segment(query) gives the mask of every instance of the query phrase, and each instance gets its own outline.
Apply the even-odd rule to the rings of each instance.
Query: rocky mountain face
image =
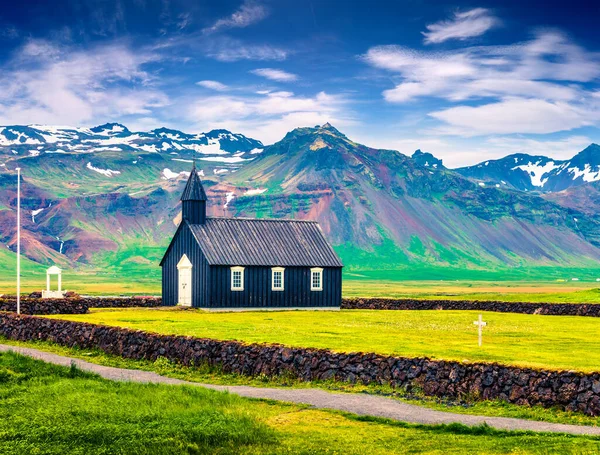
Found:
[[[40,264],[52,263],[83,270],[114,270],[126,274],[158,272],[157,265],[180,219],[179,199],[194,158],[210,199],[208,209],[211,215],[317,219],[350,271],[454,268],[466,271],[531,267],[594,267],[600,259],[600,217],[582,201],[599,191],[594,187],[584,192],[586,185],[571,188],[578,196],[518,190],[518,179],[494,181],[447,169],[433,155],[417,151],[411,158],[392,150],[378,150],[354,142],[331,125],[295,129],[274,145],[266,146],[255,140],[223,130],[193,135],[166,129],[135,133],[116,123],[88,129],[41,127],[0,127],[0,243],[6,247],[0,255],[0,263],[15,251],[16,166],[23,168],[23,251],[30,260]],[[575,175],[570,169],[582,165],[574,157],[564,169],[564,174]],[[525,166],[526,158],[521,161],[512,164]],[[490,161],[486,169],[500,164]]]
[[[419,149],[413,153],[412,158],[416,163],[422,166],[443,169],[444,167],[442,160],[437,158],[432,154],[427,152],[423,152]]]
[[[533,156],[525,154],[513,154],[498,160],[489,160],[473,166],[456,169],[461,175],[477,180],[485,184],[516,189],[523,191],[555,192],[583,184],[600,180],[600,145],[592,144],[584,150],[569,160],[556,160],[543,156]]]

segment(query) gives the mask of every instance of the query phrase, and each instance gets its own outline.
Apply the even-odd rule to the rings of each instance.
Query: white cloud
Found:
[[[225,91],[230,90],[228,86],[220,82],[211,80],[204,80],[196,83],[198,85],[211,90],[220,91]]]
[[[155,108],[168,104],[168,97],[162,92],[152,87],[152,76],[143,69],[144,64],[158,60],[156,55],[140,51],[134,52],[122,44],[112,44],[97,47],[86,52],[61,47],[45,41],[31,40],[18,52],[13,61],[6,64],[0,73],[0,85],[3,89],[0,93],[0,124],[19,123],[82,124],[98,118],[104,119],[126,115],[148,114]]]
[[[328,121],[339,127],[351,125],[355,122],[348,107],[349,100],[339,95],[331,95],[324,92],[319,93],[314,96],[298,96],[291,92],[272,92],[262,96],[250,96],[246,97],[218,95],[196,99],[187,114],[190,118],[194,118],[198,123],[195,129],[204,130],[219,127],[241,132],[249,136],[259,139],[265,143],[272,143],[279,140],[292,129],[301,126],[314,126]]]
[[[501,137],[493,137],[486,140],[486,143],[490,148],[499,150],[495,157],[500,157],[511,154],[520,153],[526,153],[532,155],[541,155],[550,157],[559,160],[564,160],[569,159],[584,149],[594,141],[587,136],[571,136],[563,139],[553,140],[538,140],[527,138]]]
[[[212,26],[202,29],[205,34],[214,33],[223,30],[234,28],[245,28],[264,19],[268,14],[268,9],[263,5],[254,1],[246,0],[241,6],[241,7],[228,17],[217,20]]]
[[[250,71],[251,73],[274,81],[281,82],[290,82],[298,80],[298,75],[281,70],[270,68],[263,68]]]
[[[471,106],[460,106],[429,113],[433,117],[439,119],[451,126],[447,129],[441,128],[439,132],[444,132],[466,136],[482,134],[510,134],[515,132],[541,134],[570,130],[593,123],[589,112],[562,102],[549,102],[544,100],[530,99],[512,99],[499,102],[475,107]]]
[[[454,13],[452,19],[442,21],[432,24],[426,26],[428,32],[421,32],[425,37],[424,42],[427,44],[441,43],[451,39],[463,40],[482,35],[495,26],[499,24],[499,20],[489,13],[491,12],[484,8],[476,8],[468,11]]]
[[[405,103],[421,97],[439,98],[452,103],[477,100],[487,102],[484,106],[458,106],[436,111],[431,116],[451,126],[439,130],[461,135],[468,129],[472,135],[488,132],[520,133],[567,130],[599,121],[600,106],[593,101],[593,92],[588,86],[600,77],[600,55],[587,51],[573,43],[560,33],[545,31],[537,34],[532,40],[508,46],[481,46],[443,52],[421,52],[399,46],[379,46],[371,48],[363,58],[372,66],[397,74],[400,79],[396,86],[383,92],[384,99],[391,103]]]

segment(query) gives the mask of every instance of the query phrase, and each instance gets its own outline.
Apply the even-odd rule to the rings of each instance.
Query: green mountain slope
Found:
[[[214,163],[197,161],[209,198],[210,215],[317,219],[351,272],[369,271],[399,278],[487,277],[554,276],[550,270],[587,269],[595,273],[600,255],[600,217],[581,200],[576,204],[567,204],[568,197],[533,194],[481,185],[448,169],[389,150],[374,149],[354,142],[327,123],[321,127],[295,129],[279,142],[259,150],[248,151],[245,160],[224,172]],[[160,273],[157,264],[179,221],[179,197],[191,164],[168,153],[124,149],[110,150],[91,148],[84,152],[7,155],[0,164],[0,241],[8,253],[0,256],[0,269],[6,269],[15,249],[15,176],[13,170],[17,165],[23,168],[23,252],[36,264],[55,264],[84,273],[98,272],[111,276],[134,280],[140,277],[158,279]]]

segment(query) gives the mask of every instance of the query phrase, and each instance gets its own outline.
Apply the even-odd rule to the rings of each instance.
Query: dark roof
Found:
[[[207,197],[199,177],[194,164],[185,188],[181,197],[181,201],[206,201]]]
[[[318,223],[313,221],[231,218],[207,218],[204,225],[190,225],[191,230],[210,265],[269,266],[343,267],[342,263],[326,239]]]

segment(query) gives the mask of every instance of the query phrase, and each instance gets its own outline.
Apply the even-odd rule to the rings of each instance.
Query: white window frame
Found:
[[[323,289],[323,268],[319,268],[315,267],[310,269],[310,281],[311,291],[322,291]],[[314,286],[313,275],[316,273],[320,274],[319,275],[319,282],[320,286],[316,287]]]
[[[272,291],[284,291],[285,289],[285,268],[281,267],[274,267],[270,270],[272,271],[271,277]],[[275,274],[281,272],[281,287],[275,287]]]
[[[231,291],[244,291],[245,276],[244,272],[245,268],[240,266],[235,266],[237,267],[231,267],[230,270]],[[240,272],[241,280],[241,286],[237,287],[234,286],[234,272]]]

